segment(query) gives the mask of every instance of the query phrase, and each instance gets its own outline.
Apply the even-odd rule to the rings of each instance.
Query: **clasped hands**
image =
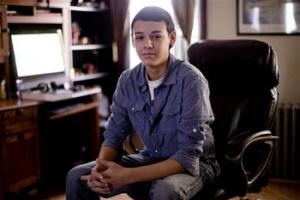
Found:
[[[129,179],[128,174],[129,168],[126,168],[112,161],[107,161],[100,159],[96,159],[96,165],[92,168],[91,173],[92,174],[81,176],[80,180],[87,181],[87,185],[91,188],[91,190],[100,194],[108,194],[113,190],[129,184]]]

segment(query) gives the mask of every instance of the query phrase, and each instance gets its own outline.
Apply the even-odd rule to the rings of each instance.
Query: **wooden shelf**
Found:
[[[76,82],[95,79],[101,78],[108,75],[108,73],[94,73],[96,74],[91,74],[81,75],[75,76],[74,80],[72,81]]]
[[[107,45],[97,44],[88,44],[84,45],[72,45],[71,49],[74,51],[83,50],[95,50],[105,48],[107,47]]]
[[[35,6],[37,5],[37,1],[35,0],[28,0],[24,1],[24,0],[23,1],[19,0],[1,0],[1,3],[5,5],[10,5],[25,6]]]
[[[53,17],[50,13],[49,15],[45,15],[27,16],[7,16],[7,22],[10,23],[29,24],[27,23],[36,24],[62,24],[63,22],[63,17],[61,16],[53,15]]]
[[[83,7],[79,6],[71,6],[70,9],[72,11],[87,12],[101,12],[106,11],[109,9],[107,8],[102,9],[91,7],[87,7],[81,6]]]
[[[18,109],[27,107],[34,106],[38,105],[38,102],[37,101],[27,100],[22,100],[22,101],[15,99],[9,99],[11,100],[0,101],[0,112],[2,112],[8,110]]]
[[[5,5],[25,6],[30,6],[47,7],[49,5],[50,7],[55,8],[53,7],[59,8],[66,7],[70,4],[70,0],[51,0],[48,5],[47,0],[37,1],[39,0],[1,0],[1,3]]]

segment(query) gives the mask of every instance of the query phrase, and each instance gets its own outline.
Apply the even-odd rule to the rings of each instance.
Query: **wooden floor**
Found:
[[[271,180],[267,186],[263,188],[261,192],[257,194],[249,194],[248,193],[247,198],[243,198],[243,200],[299,200],[300,198],[300,182],[296,183],[279,181],[280,180]],[[239,200],[240,198],[235,197],[237,198],[230,199],[233,200]]]
[[[278,180],[270,180],[269,184],[265,187],[264,187],[260,193],[254,194],[249,194],[245,197],[241,199],[243,200],[296,200],[300,199],[300,182],[286,182]],[[59,190],[47,191],[48,194],[42,198],[38,198],[38,200],[65,200],[65,196],[64,192],[60,189]],[[108,199],[110,200],[130,200],[130,198],[125,195],[121,195],[113,198]],[[239,196],[231,199],[229,200],[240,200]],[[101,198],[101,200],[109,200],[107,199]]]

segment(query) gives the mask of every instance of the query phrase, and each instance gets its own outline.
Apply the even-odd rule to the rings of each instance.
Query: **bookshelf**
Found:
[[[88,86],[101,85],[102,79],[108,76],[112,73],[112,68],[113,64],[112,57],[112,29],[109,5],[108,1],[92,1],[88,4],[88,2],[82,3],[74,2],[70,8],[71,16],[71,36],[72,44],[70,49],[71,59],[73,64],[70,72],[72,80],[75,86],[78,84]]]

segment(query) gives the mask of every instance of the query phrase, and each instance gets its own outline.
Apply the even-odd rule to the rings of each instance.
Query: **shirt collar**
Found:
[[[174,55],[170,54],[169,59],[167,72],[164,79],[163,80],[162,85],[166,85],[166,86],[174,84],[176,81],[177,74],[174,72],[176,71],[174,71],[177,66],[177,64],[175,64],[176,59]]]
[[[170,54],[169,56],[168,67],[166,74],[162,82],[162,85],[166,85],[166,86],[174,84],[176,82],[176,78],[177,74],[175,73],[173,73],[177,65],[175,63],[176,59],[174,55]],[[147,81],[145,75],[145,67],[141,62],[138,67],[139,69],[137,80],[137,83],[140,88],[141,86],[141,90],[142,92],[146,90],[147,90]]]
[[[141,62],[138,67],[139,71],[138,69],[137,78],[137,84],[141,89],[142,93],[143,92],[147,90],[147,81],[145,75],[146,71],[145,73],[145,67]]]

